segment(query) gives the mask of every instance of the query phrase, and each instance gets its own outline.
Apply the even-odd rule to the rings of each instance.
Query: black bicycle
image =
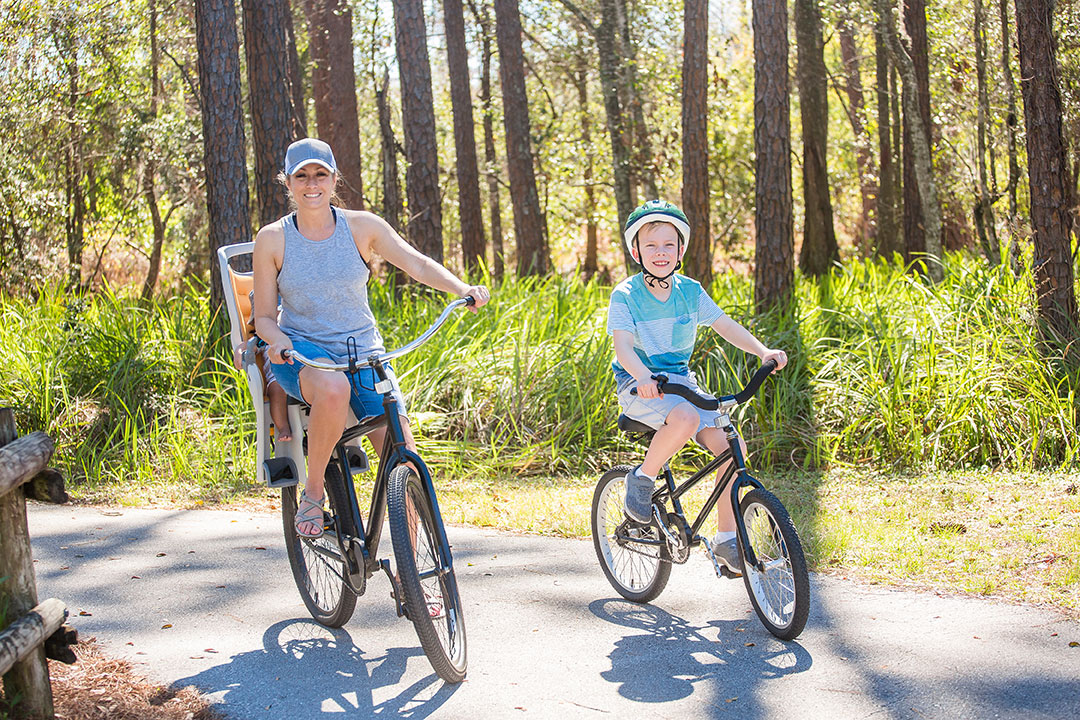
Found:
[[[606,577],[619,594],[629,600],[642,603],[656,599],[666,586],[673,564],[685,564],[693,547],[701,545],[718,575],[731,577],[731,572],[716,560],[709,541],[698,533],[726,489],[735,512],[736,534],[743,562],[743,580],[758,617],[771,633],[785,641],[797,637],[805,626],[810,608],[809,580],[800,540],[791,518],[779,499],[748,473],[737,432],[730,417],[731,410],[752,398],[777,365],[771,360],[763,365],[739,394],[717,398],[700,395],[684,385],[668,383],[665,375],[654,376],[662,393],[673,393],[706,410],[721,410],[717,426],[724,430],[730,447],[680,484],[676,483],[668,464],[663,468],[663,484],[653,493],[652,519],[642,524],[627,517],[624,512],[625,480],[631,466],[616,466],[602,475],[593,496],[591,521],[595,550]],[[692,524],[688,522],[680,501],[685,493],[733,459]],[[655,432],[651,427],[621,415],[618,422],[619,428],[647,446]]]
[[[362,367],[372,367],[376,378],[375,390],[383,395],[383,416],[365,419],[344,431],[325,470],[325,486],[328,505],[323,518],[324,534],[314,539],[296,533],[297,483],[281,488],[283,521],[287,552],[295,581],[305,604],[314,619],[329,627],[341,627],[352,616],[358,596],[365,594],[367,579],[381,569],[389,577],[398,615],[412,621],[422,646],[437,675],[454,684],[465,678],[467,662],[465,625],[451,553],[430,472],[421,457],[407,448],[386,363],[418,347],[434,334],[455,308],[476,302],[470,297],[453,301],[421,336],[399,349],[340,364],[311,360],[292,350],[282,355],[319,370],[354,373]],[[366,529],[361,515],[353,475],[368,470],[367,458],[355,441],[384,424],[388,428],[374,484]],[[391,572],[389,560],[377,558],[384,514],[388,512],[397,575]],[[282,485],[294,471],[289,457],[266,461],[273,484]]]

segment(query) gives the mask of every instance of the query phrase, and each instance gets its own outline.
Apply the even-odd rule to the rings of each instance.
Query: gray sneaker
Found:
[[[742,574],[743,565],[737,542],[737,538],[734,537],[724,542],[717,542],[715,537],[711,543],[711,548],[716,560],[737,576]]]
[[[640,523],[646,523],[650,521],[652,516],[652,503],[651,499],[654,488],[653,481],[638,474],[635,469],[626,474],[626,494],[624,502],[624,510],[627,516]]]

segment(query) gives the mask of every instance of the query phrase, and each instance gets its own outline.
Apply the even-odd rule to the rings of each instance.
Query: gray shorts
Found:
[[[619,405],[625,415],[632,419],[643,423],[655,429],[662,427],[671,411],[682,403],[693,410],[699,415],[699,426],[695,435],[705,429],[715,427],[720,412],[703,410],[674,394],[666,394],[654,399],[646,399],[639,396],[630,394],[630,390],[638,385],[632,382],[622,388],[617,394]],[[694,374],[688,375],[668,374],[668,382],[687,386],[700,393],[707,394],[698,387]]]

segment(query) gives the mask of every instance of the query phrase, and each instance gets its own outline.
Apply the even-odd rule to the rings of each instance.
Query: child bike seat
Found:
[[[643,423],[633,419],[625,415],[620,415],[618,419],[618,426],[620,430],[632,435],[641,435],[646,437],[644,439],[650,440],[657,430]]]

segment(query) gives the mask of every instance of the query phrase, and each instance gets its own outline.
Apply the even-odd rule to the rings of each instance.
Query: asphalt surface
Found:
[[[753,613],[741,581],[717,580],[702,554],[675,568],[667,590],[651,605],[636,605],[619,599],[601,573],[590,542],[528,536],[464,527],[448,528],[466,612],[470,672],[464,684],[448,686],[435,676],[408,621],[395,617],[386,577],[373,576],[351,622],[334,631],[311,622],[294,586],[277,515],[227,511],[112,510],[31,504],[29,519],[40,596],[64,599],[82,637],[95,636],[110,654],[133,661],[140,672],[160,683],[198,686],[231,718],[393,717],[438,718],[1068,718],[1080,716],[1080,646],[1080,624],[1048,610],[975,599],[886,590],[833,578],[812,576],[812,617],[798,641],[784,643],[768,635]]]

